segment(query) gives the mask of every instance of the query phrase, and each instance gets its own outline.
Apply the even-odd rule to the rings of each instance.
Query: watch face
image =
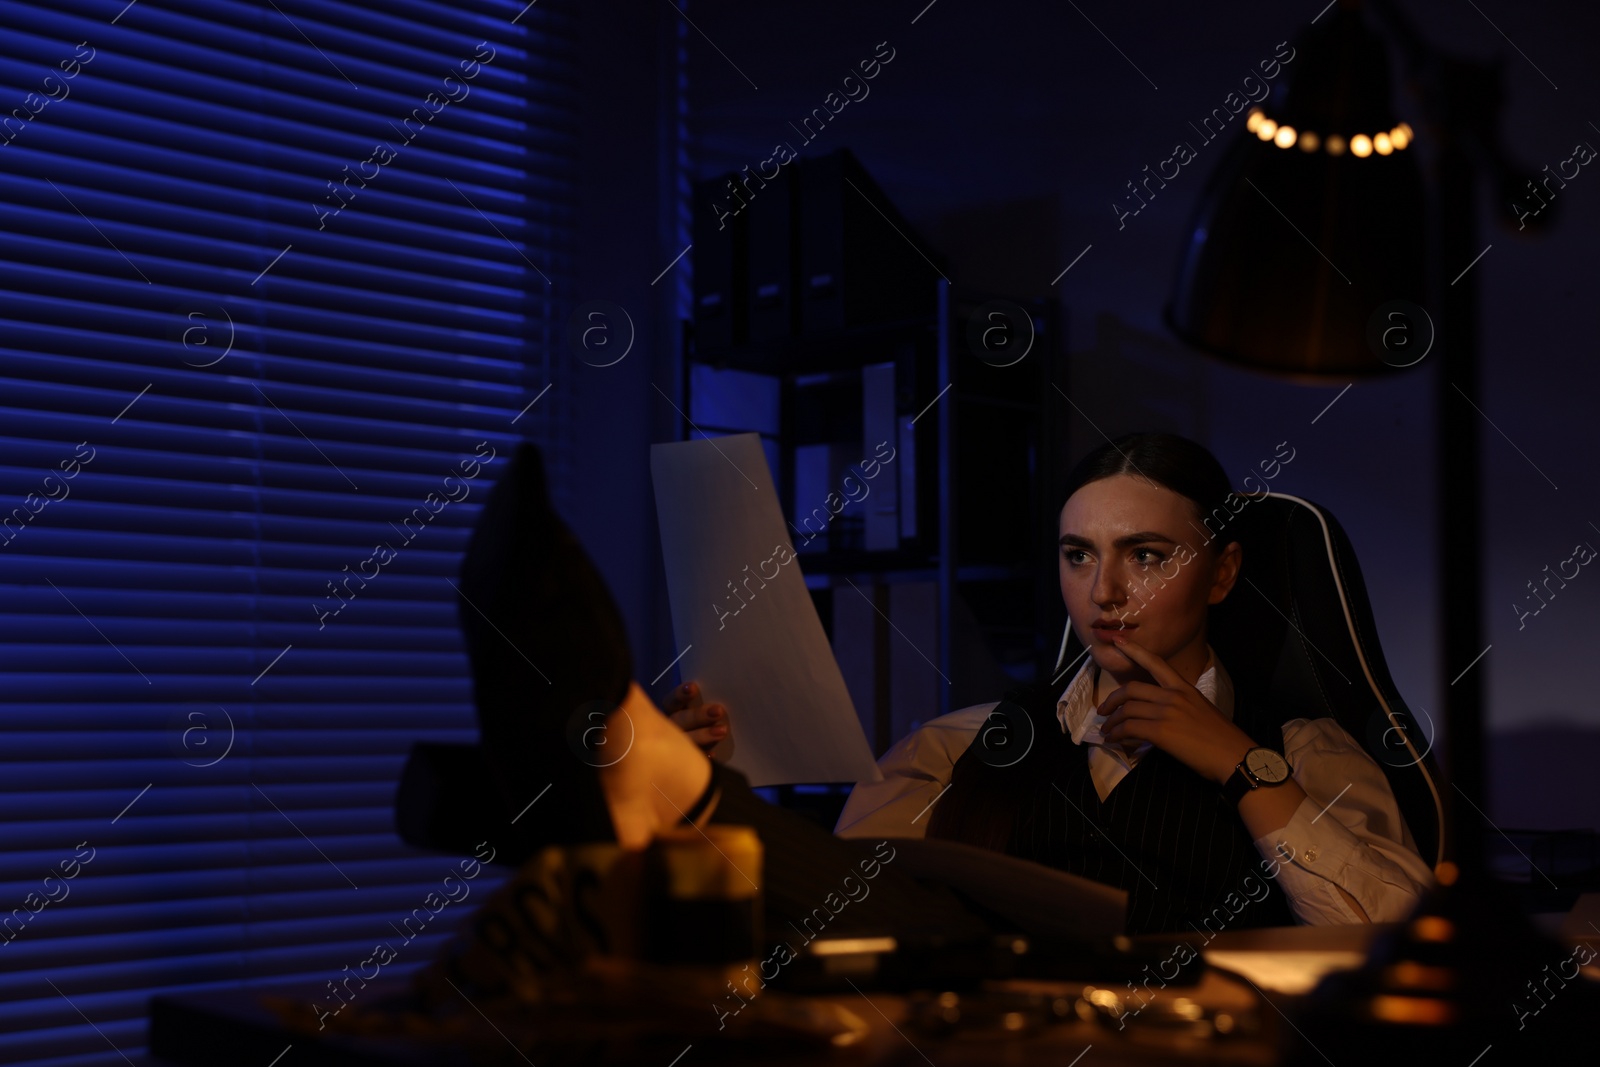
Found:
[[[1271,749],[1259,746],[1247,753],[1245,761],[1247,770],[1260,781],[1267,784],[1280,784],[1289,777],[1289,767],[1282,755]]]

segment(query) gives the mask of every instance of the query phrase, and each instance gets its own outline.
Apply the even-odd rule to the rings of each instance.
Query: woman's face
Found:
[[[1120,677],[1142,673],[1112,642],[1109,633],[1119,627],[1131,628],[1133,637],[1186,675],[1204,670],[1206,606],[1224,599],[1236,579],[1241,553],[1235,542],[1221,552],[1195,518],[1195,506],[1186,497],[1134,475],[1120,474],[1088,483],[1073,493],[1061,510],[1059,573],[1062,594],[1074,631],[1102,669]]]

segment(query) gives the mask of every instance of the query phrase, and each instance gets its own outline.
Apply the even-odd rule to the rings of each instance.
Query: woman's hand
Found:
[[[691,681],[676,688],[662,708],[670,718],[687,733],[690,739],[709,755],[710,751],[728,735],[728,710],[721,704],[705,704],[700,685]]]
[[[1107,740],[1118,744],[1127,740],[1149,741],[1215,784],[1223,783],[1255,742],[1221,713],[1199,690],[1185,680],[1162,658],[1123,633],[1115,633],[1114,641],[1127,658],[1147,671],[1156,683],[1133,681],[1113,691],[1098,710],[1107,717],[1100,730]]]

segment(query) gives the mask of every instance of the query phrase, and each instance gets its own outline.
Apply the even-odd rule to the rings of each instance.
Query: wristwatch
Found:
[[[1249,750],[1237,765],[1233,773],[1222,786],[1222,793],[1232,805],[1236,806],[1243,797],[1255,788],[1282,785],[1290,776],[1290,769],[1286,759],[1278,752],[1268,747],[1256,747]]]

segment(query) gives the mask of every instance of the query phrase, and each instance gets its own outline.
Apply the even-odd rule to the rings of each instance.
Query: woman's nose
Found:
[[[1091,598],[1098,606],[1109,607],[1119,605],[1124,599],[1121,580],[1108,568],[1102,568],[1097,571],[1096,578],[1091,590]]]

